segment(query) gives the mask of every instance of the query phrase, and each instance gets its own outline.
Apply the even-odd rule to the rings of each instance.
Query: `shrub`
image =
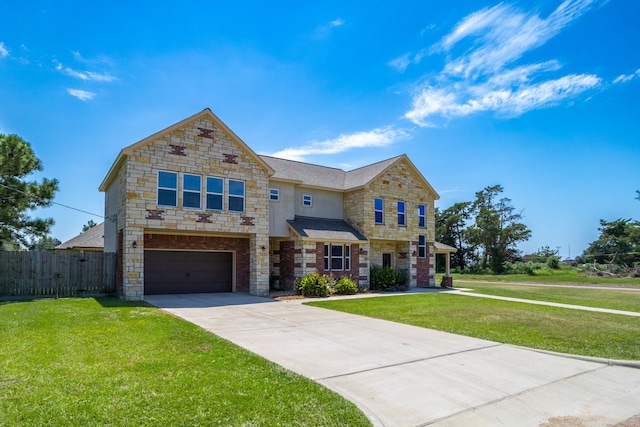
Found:
[[[551,269],[559,269],[560,267],[560,261],[559,257],[555,256],[550,256],[547,260],[546,265]]]
[[[342,295],[350,295],[354,294],[358,292],[358,286],[356,282],[352,280],[348,277],[343,277],[336,283],[335,287],[336,293]]]
[[[396,269],[389,267],[373,267],[370,272],[371,282],[371,290],[387,290],[391,291],[400,290],[406,290],[408,282],[408,274],[402,270]]]
[[[295,289],[296,293],[304,296],[317,297],[327,297],[331,292],[329,276],[325,275],[320,275],[317,273],[313,273],[305,276],[301,279],[297,280],[295,284]],[[333,281],[335,284],[335,279]]]

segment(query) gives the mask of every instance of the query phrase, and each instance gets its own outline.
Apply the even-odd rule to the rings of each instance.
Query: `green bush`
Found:
[[[301,279],[295,281],[295,290],[297,294],[312,297],[326,297],[336,292],[336,279],[331,275],[321,275],[317,273],[313,273],[305,276]]]
[[[338,280],[335,286],[336,293],[342,295],[350,295],[354,294],[358,292],[358,286],[356,282],[352,280],[348,277],[343,277],[339,280]]]
[[[373,290],[404,290],[408,283],[408,274],[402,270],[396,269],[389,267],[373,267],[370,272],[371,288]]]

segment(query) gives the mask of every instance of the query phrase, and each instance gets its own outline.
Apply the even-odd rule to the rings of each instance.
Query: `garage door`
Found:
[[[156,294],[197,293],[228,292],[232,291],[233,271],[233,254],[229,252],[199,252],[177,251],[150,251],[144,252],[144,293],[149,295]]]

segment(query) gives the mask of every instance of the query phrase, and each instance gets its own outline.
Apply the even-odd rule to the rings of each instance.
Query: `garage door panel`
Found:
[[[177,251],[145,251],[145,267],[144,278],[145,294],[195,293],[228,292],[232,291],[233,275],[233,254],[229,252],[199,252]]]

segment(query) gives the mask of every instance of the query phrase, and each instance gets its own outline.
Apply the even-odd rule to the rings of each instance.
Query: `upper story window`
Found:
[[[425,228],[426,226],[426,216],[425,205],[423,204],[419,204],[418,207],[418,224],[420,228]]]
[[[303,206],[310,207],[312,206],[312,196],[307,194],[303,194],[302,198],[302,202]]]
[[[275,188],[271,188],[270,190],[269,188],[269,199],[272,201],[278,201],[279,199],[279,189]]]
[[[201,176],[197,175],[183,174],[183,202],[183,208],[197,209],[201,209],[201,196],[202,180]]]
[[[178,174],[175,172],[158,171],[157,205],[164,206],[177,207],[177,192]]]
[[[426,236],[424,235],[419,235],[418,238],[418,257],[421,258],[426,258]]]
[[[350,245],[334,244],[324,244],[324,271],[349,271],[351,267],[350,264]]]
[[[382,198],[375,198],[374,201],[374,209],[375,223],[378,224],[384,224],[384,203]]]
[[[401,226],[406,226],[406,214],[405,210],[406,206],[404,201],[399,201],[397,202],[398,216],[398,225]]]
[[[244,212],[245,194],[245,182],[243,181],[234,180],[228,179],[228,210],[235,212]]]
[[[223,201],[224,195],[223,191],[224,185],[223,187],[224,182],[223,178],[207,177],[206,180],[206,210],[214,210],[223,211]]]

